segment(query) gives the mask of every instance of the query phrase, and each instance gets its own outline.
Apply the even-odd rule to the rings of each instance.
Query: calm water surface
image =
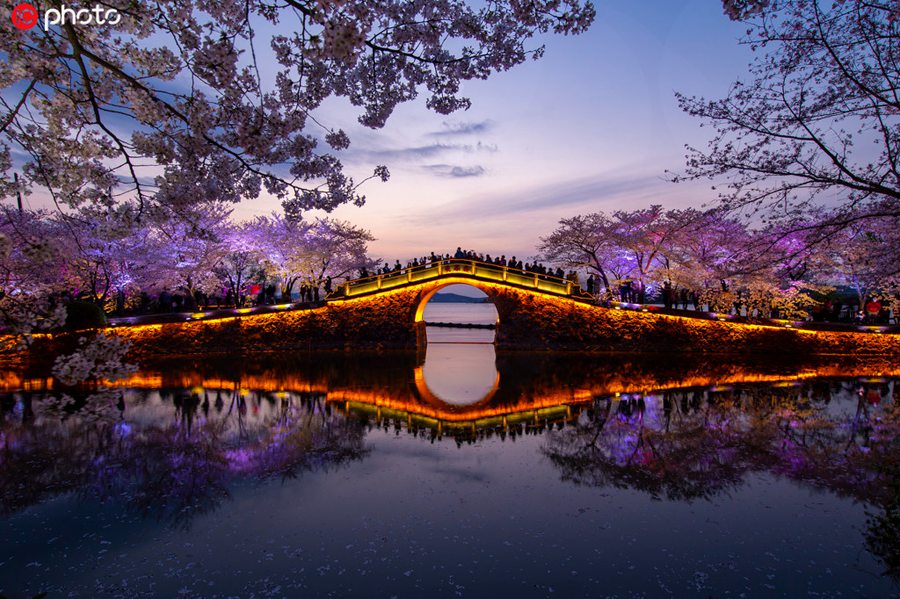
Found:
[[[495,324],[498,318],[497,312],[492,303],[475,304],[471,303],[428,303],[423,314],[425,322],[434,322],[478,324]],[[492,343],[496,332],[490,329],[464,329],[427,327],[427,338],[430,343]]]
[[[891,597],[900,594],[898,467],[900,463],[900,372],[891,361],[736,362],[723,358],[495,354],[492,345],[437,343],[421,353],[264,355],[153,364],[112,389],[58,389],[34,372],[4,372],[0,411],[0,592],[10,597],[141,597],[348,597],[548,597],[763,597]]]

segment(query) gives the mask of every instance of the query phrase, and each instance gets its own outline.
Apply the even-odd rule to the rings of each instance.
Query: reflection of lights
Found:
[[[250,313],[252,309],[250,308],[240,308],[235,310],[235,313],[240,314],[246,314]]]

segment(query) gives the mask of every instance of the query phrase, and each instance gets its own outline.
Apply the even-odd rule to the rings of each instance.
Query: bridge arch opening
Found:
[[[454,283],[450,283],[432,288],[422,297],[416,311],[415,321],[425,325],[427,343],[493,343],[499,320],[499,314],[490,297],[484,291],[473,285]]]

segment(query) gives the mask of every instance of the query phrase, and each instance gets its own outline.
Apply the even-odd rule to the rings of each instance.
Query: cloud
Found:
[[[491,121],[486,120],[478,122],[452,122],[444,121],[442,124],[443,129],[428,133],[429,136],[436,137],[457,136],[475,134],[482,134],[487,132],[494,126]]]
[[[499,150],[495,144],[485,144],[480,141],[475,144],[443,143],[437,143],[399,148],[363,149],[350,150],[345,156],[351,156],[355,159],[376,163],[387,162],[416,161],[426,159],[433,159],[447,154],[456,153],[470,154],[479,152],[494,153]]]
[[[464,166],[445,164],[432,164],[423,166],[424,169],[438,176],[445,177],[456,178],[477,177],[485,174],[485,170],[481,165],[468,166]]]

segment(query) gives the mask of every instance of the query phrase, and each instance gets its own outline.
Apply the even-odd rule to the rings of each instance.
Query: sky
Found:
[[[369,228],[377,240],[370,245],[372,255],[393,263],[434,252],[453,252],[458,245],[479,252],[526,258],[535,255],[540,236],[550,234],[561,218],[602,210],[635,209],[657,204],[669,207],[699,206],[716,198],[709,182],[671,184],[665,172],[684,170],[685,143],[703,148],[710,132],[678,108],[674,92],[721,98],[735,79],[744,75],[753,53],[738,42],[744,27],[727,19],[718,0],[663,1],[595,0],[598,15],[590,30],[579,36],[546,38],[546,55],[483,81],[465,82],[462,91],[473,101],[470,110],[446,116],[427,111],[424,96],[397,109],[383,129],[369,130],[355,124],[357,114],[350,105],[332,101],[320,115],[329,126],[345,128],[352,140],[351,148],[340,154],[349,172],[362,179],[378,164],[386,164],[393,175],[388,183],[372,181],[365,184],[366,206],[341,206],[330,215]],[[271,197],[241,204],[234,213],[239,220],[279,209],[279,203]]]

